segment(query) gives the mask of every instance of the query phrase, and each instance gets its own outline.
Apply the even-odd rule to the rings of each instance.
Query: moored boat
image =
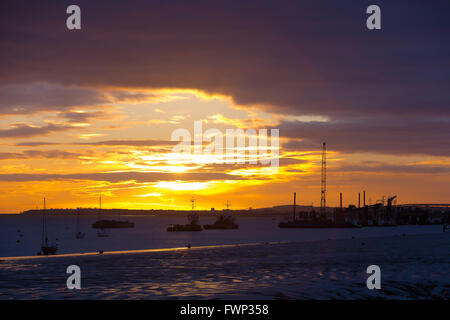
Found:
[[[58,249],[58,245],[56,244],[49,244],[47,231],[46,212],[46,200],[44,196],[44,208],[42,218],[42,234],[41,251],[37,253],[39,256],[42,252],[42,254],[47,255],[55,255]]]
[[[212,224],[208,224],[203,226],[205,230],[210,229],[237,229],[239,228],[238,224],[236,224],[234,217],[233,217],[229,215],[223,215],[223,214],[218,216],[217,220]]]
[[[133,222],[117,220],[99,220],[92,224],[92,228],[102,229],[109,228],[134,228],[134,224]]]
[[[189,224],[182,225],[178,224],[172,224],[167,227],[167,232],[180,232],[191,231],[195,232],[204,230],[200,227],[202,226],[198,224],[198,214],[197,214],[193,212],[192,213],[188,215]]]

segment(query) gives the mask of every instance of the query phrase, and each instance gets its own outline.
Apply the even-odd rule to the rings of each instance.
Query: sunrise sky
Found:
[[[320,167],[322,142],[326,140],[328,149],[328,206],[338,205],[340,191],[344,193],[344,205],[357,203],[358,191],[366,190],[368,201],[374,202],[385,196],[397,194],[399,203],[450,203],[450,44],[443,36],[450,32],[449,1],[376,1],[382,10],[382,31],[368,31],[365,25],[365,10],[371,1],[217,1],[109,1],[41,2],[29,1],[1,1],[0,9],[0,213],[14,213],[42,206],[42,197],[47,197],[48,208],[95,207],[101,193],[104,208],[161,209],[188,209],[193,195],[198,209],[223,209],[229,199],[233,209],[290,204],[292,192],[297,191],[297,204],[320,205]],[[213,163],[206,157],[188,157],[172,152],[171,132],[182,127],[193,133],[194,121],[201,120],[205,128],[280,129],[280,168],[274,171],[270,166]],[[82,8],[82,30],[70,31],[65,26],[67,6],[74,3]]]

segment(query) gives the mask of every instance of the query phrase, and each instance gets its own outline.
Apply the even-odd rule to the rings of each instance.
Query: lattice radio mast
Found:
[[[322,162],[321,177],[321,200],[320,213],[323,218],[325,218],[326,214],[326,144],[327,143],[323,142]]]

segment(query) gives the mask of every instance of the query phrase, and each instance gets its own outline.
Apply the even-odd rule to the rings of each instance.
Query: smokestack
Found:
[[[361,196],[359,191],[358,196],[358,208],[360,208],[360,197],[361,199],[360,195]]]
[[[343,208],[342,199],[342,192],[340,192],[340,208],[342,209]]]
[[[363,191],[363,206],[365,207],[366,206],[365,195],[365,191]]]
[[[295,213],[296,209],[296,192],[294,192],[294,196],[293,209],[293,221],[295,221],[296,215],[296,211]]]

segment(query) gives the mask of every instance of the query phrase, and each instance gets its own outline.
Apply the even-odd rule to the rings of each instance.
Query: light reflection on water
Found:
[[[447,273],[450,262],[450,242],[447,234],[441,234],[365,239],[363,246],[360,239],[301,243],[266,244],[178,251],[169,251],[87,256],[72,256],[50,259],[13,260],[0,262],[0,298],[52,299],[57,298],[84,299],[147,299],[174,298],[215,299],[219,298],[252,299],[335,299],[388,298],[450,298],[450,280]],[[383,291],[369,291],[365,286],[367,264],[375,262],[381,266],[383,274]],[[70,291],[65,288],[66,277],[65,268],[71,264],[80,265],[82,272],[82,290]]]

